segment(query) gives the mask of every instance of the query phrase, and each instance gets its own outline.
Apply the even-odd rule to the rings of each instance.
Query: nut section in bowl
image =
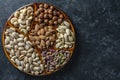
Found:
[[[4,27],[3,33],[2,36],[2,44],[6,55],[9,60],[13,65],[15,67],[21,71],[26,73],[30,75],[40,76],[43,75],[47,75],[57,71],[63,67],[70,59],[73,53],[75,46],[75,33],[74,28],[71,22],[67,16],[60,10],[54,6],[49,4],[43,3],[35,3],[27,5],[26,5],[22,7],[15,11],[7,21]]]

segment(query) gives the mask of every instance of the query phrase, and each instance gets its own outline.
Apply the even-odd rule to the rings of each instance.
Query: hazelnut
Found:
[[[39,8],[38,10],[39,12],[43,12],[45,10],[43,8]]]
[[[46,14],[44,14],[44,18],[48,18],[48,15]]]
[[[42,19],[39,18],[38,21],[40,23],[42,23]]]
[[[44,18],[44,14],[42,13],[38,16],[42,19]]]
[[[49,14],[52,14],[52,10],[50,8],[48,11]]]
[[[52,18],[52,14],[50,14],[48,15],[50,19]]]
[[[49,7],[48,4],[44,4],[44,8],[48,8]]]
[[[47,15],[48,11],[49,10],[44,10],[44,14],[45,12]]]
[[[37,22],[38,20],[38,18],[36,16],[34,20]]]
[[[56,21],[54,21],[54,23],[56,26],[58,22]]]
[[[39,7],[42,8],[43,6],[43,4],[40,4]]]
[[[52,6],[50,6],[50,9],[53,10],[55,8]]]
[[[48,19],[46,19],[43,21],[47,24],[48,23]]]
[[[57,20],[57,16],[53,16],[53,18],[52,18],[54,21]]]
[[[57,13],[55,9],[53,12],[53,15],[57,15]]]
[[[35,11],[35,16],[36,16],[40,13],[38,11]]]
[[[58,20],[59,25],[62,21],[62,19],[58,19]]]
[[[60,13],[61,12],[57,11],[57,15],[60,15]]]
[[[62,19],[63,19],[63,15],[61,13],[59,17]]]
[[[53,21],[51,19],[49,22],[49,25],[52,25],[53,23]]]
[[[41,43],[39,41],[35,41],[35,42],[37,45]]]

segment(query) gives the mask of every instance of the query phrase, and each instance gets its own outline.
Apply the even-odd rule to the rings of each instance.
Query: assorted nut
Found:
[[[60,50],[56,50],[50,49],[48,50],[42,51],[42,56],[45,66],[46,71],[49,72],[54,71],[59,67],[63,66],[69,59],[70,55],[70,52],[68,51]]]
[[[38,8],[36,12],[35,11],[35,16],[36,16],[34,20],[35,21],[41,24],[45,24],[45,26],[54,26],[59,24],[63,21],[64,17],[62,13],[53,6],[49,6],[51,5],[40,3],[42,4],[38,5]]]
[[[57,36],[56,44],[55,47],[57,48],[61,48],[59,49],[64,48],[70,48],[74,45],[75,41],[75,36],[73,32],[72,32],[70,28],[70,24],[66,21],[63,21],[61,24],[61,26],[60,24],[56,30],[58,31]]]
[[[54,26],[45,26],[44,28],[44,26],[40,24],[36,24],[33,30],[31,30],[31,32],[29,36],[30,39],[35,46],[36,44],[39,49],[44,49],[49,47],[52,46],[56,39],[56,36],[55,31],[53,27]]]
[[[32,73],[30,74],[38,75],[43,72],[44,68],[43,69],[43,64],[42,64],[38,54],[34,48],[31,46],[33,46],[32,44],[28,39],[28,38],[23,35],[16,32],[14,28],[8,28],[7,30],[6,28],[5,35],[5,48],[9,55],[12,62],[16,64],[19,70],[23,71],[27,73]]]
[[[71,56],[73,52],[75,43],[75,36],[74,31],[72,28],[72,26],[68,20],[68,18],[64,15],[65,14],[56,8],[54,6],[43,3],[36,3],[34,4],[28,5],[17,10],[10,18],[6,23],[5,28],[3,32],[3,46],[6,54],[9,59],[18,69],[26,73],[28,73],[32,75],[47,75],[58,70],[64,66],[67,63]]]
[[[12,24],[17,28],[19,28],[20,32],[24,32],[22,33],[27,34],[30,29],[32,18],[33,20],[33,9],[30,5],[29,7],[26,7],[22,9],[15,12],[14,15],[10,20],[11,24]]]

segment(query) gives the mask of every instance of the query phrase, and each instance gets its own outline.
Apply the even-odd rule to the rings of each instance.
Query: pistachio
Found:
[[[9,53],[8,55],[10,56],[10,60],[14,63],[15,63],[15,64],[19,70],[23,71],[27,73],[30,72],[31,74],[36,72],[37,71],[33,70],[34,67],[38,67],[40,68],[39,73],[42,73],[43,71],[43,67],[40,65],[42,64],[39,57],[38,53],[36,51],[32,46],[33,45],[25,36],[18,33],[13,29],[15,28],[8,28],[7,30],[6,28],[5,34],[6,32],[5,37],[5,48],[8,53]]]
[[[64,25],[68,27],[66,28],[69,28],[70,24],[66,21],[63,21]]]
[[[70,30],[68,29],[66,29],[66,34],[69,35],[70,35]]]
[[[75,38],[74,34],[70,29],[70,24],[66,21],[62,21],[64,22],[60,24],[56,30],[58,31],[57,36],[58,39],[56,41],[56,48],[61,48],[59,49],[64,48],[70,48],[74,45],[75,41],[74,43]],[[58,47],[58,43],[61,43],[62,45]]]

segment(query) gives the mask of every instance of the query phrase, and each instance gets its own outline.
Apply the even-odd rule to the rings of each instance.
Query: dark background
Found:
[[[45,2],[54,4],[57,7],[61,9],[69,16],[73,23],[76,31],[76,36],[77,40],[76,44],[76,48],[73,56],[69,63],[61,70],[53,74],[48,76],[38,77],[33,77],[21,72],[13,67],[8,60],[5,55],[3,51],[2,44],[1,40],[0,43],[0,80],[120,80],[120,0],[0,0],[0,41],[1,39],[2,29],[4,24],[8,18],[15,10],[24,5],[27,4],[35,2]]]

